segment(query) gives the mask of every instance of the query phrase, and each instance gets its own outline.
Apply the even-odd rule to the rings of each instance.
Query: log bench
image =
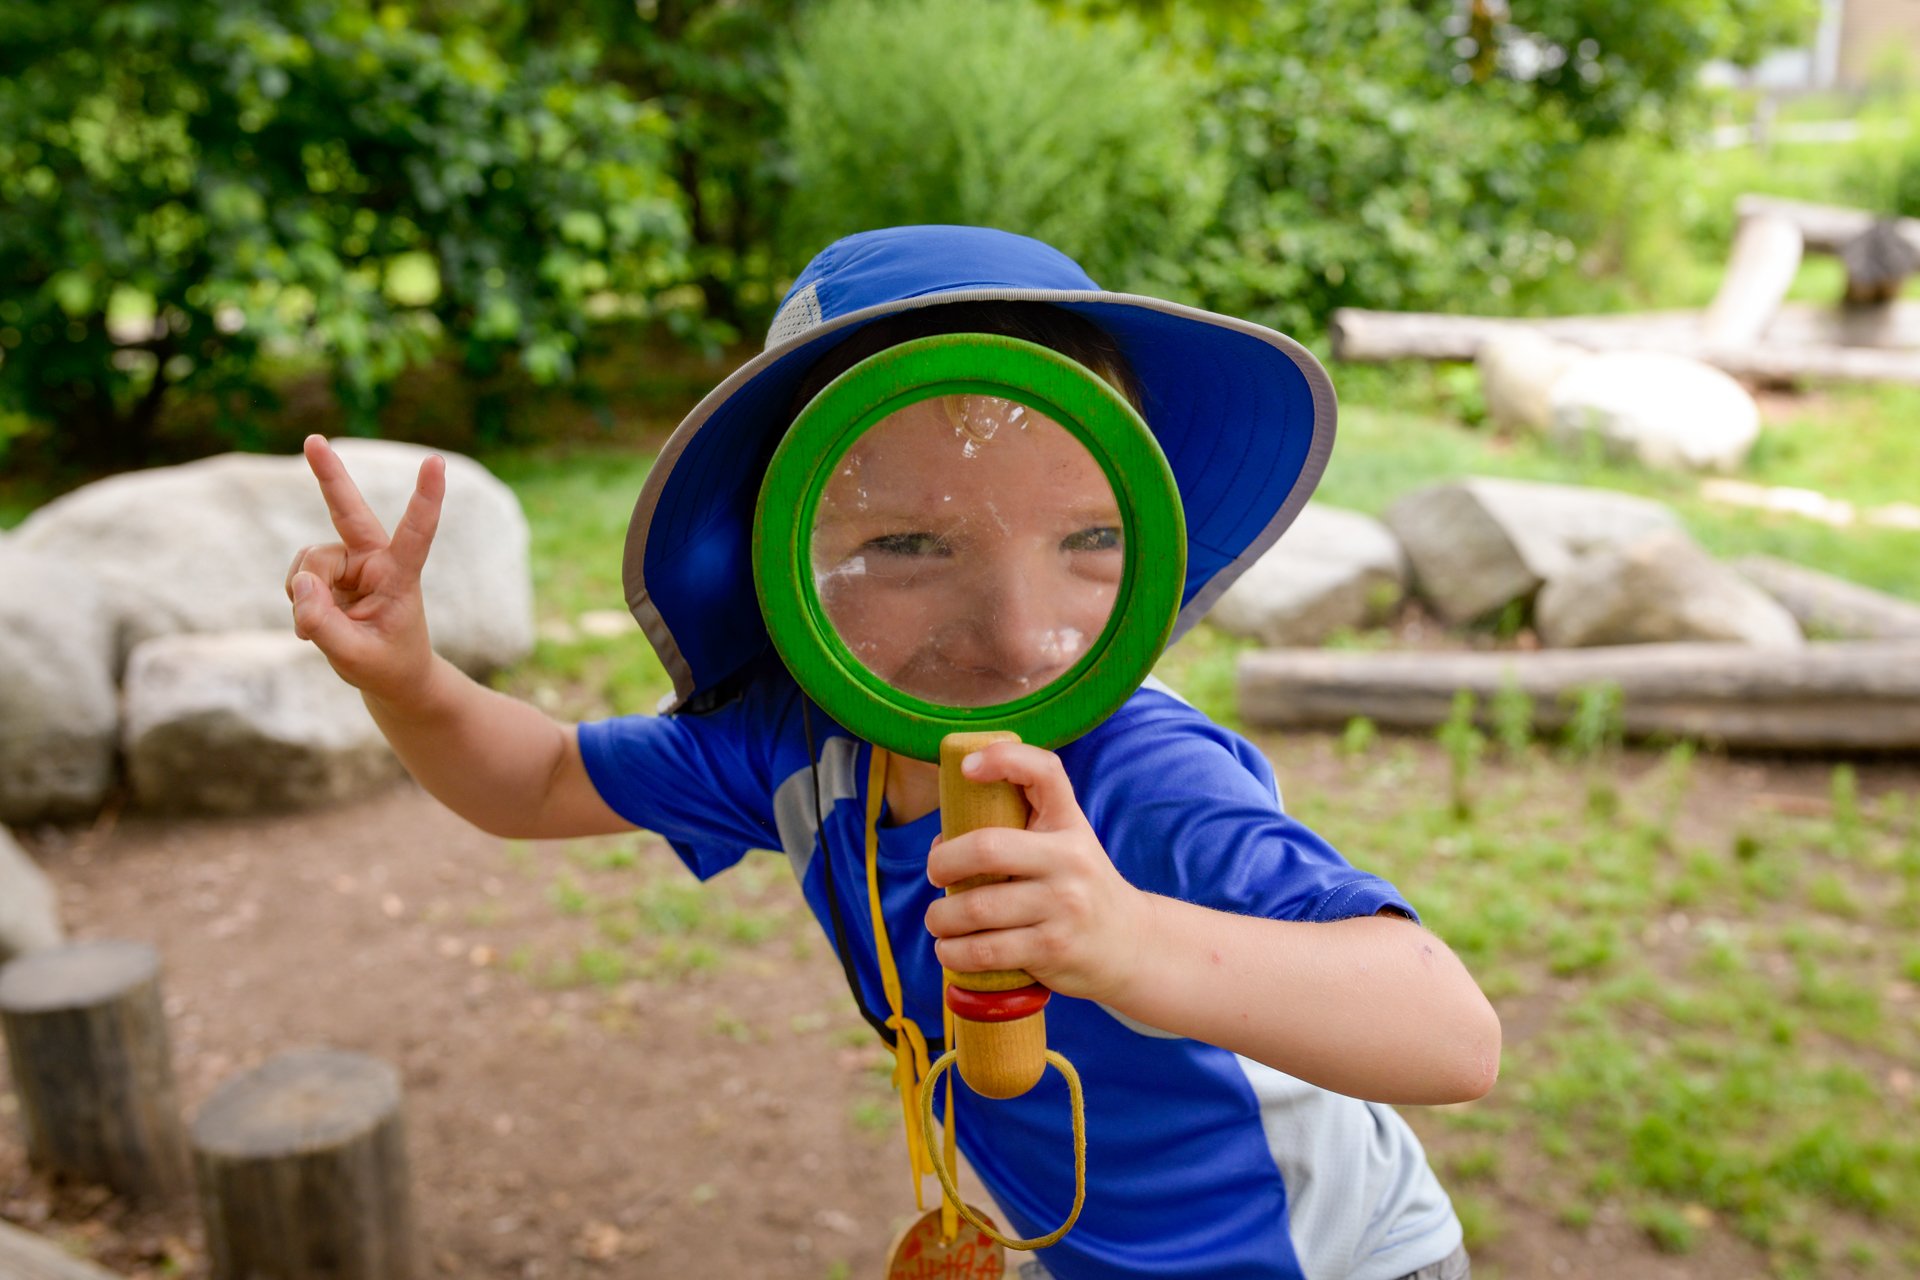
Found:
[[[1471,690],[1485,704],[1504,687],[1516,687],[1534,700],[1536,727],[1558,729],[1572,717],[1577,691],[1604,684],[1620,689],[1623,727],[1629,735],[1700,739],[1734,749],[1767,750],[1920,752],[1920,641],[1825,642],[1783,651],[1724,644],[1674,643],[1537,651],[1460,652],[1273,650],[1245,653],[1237,666],[1240,713],[1249,725],[1279,728],[1338,728],[1357,716],[1394,729],[1430,729],[1447,721],[1456,691]]]

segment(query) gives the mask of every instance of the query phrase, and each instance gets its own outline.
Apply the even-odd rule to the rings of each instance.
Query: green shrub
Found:
[[[137,464],[148,456],[159,409],[176,388],[211,398],[235,439],[269,388],[268,363],[326,366],[354,430],[369,431],[383,392],[403,369],[449,339],[475,375],[516,360],[537,383],[567,381],[586,330],[590,295],[642,292],[673,270],[686,236],[666,168],[663,117],[595,78],[592,48],[534,49],[512,60],[472,28],[440,36],[415,26],[406,8],[351,0],[236,6],[209,0],[154,0],[142,5],[0,6],[0,414],[23,413],[53,428],[52,453],[93,466]]]
[[[1074,256],[1104,287],[1124,289],[1164,288],[1218,203],[1222,167],[1192,126],[1201,94],[1193,76],[1151,48],[1132,20],[1059,17],[1026,0],[981,5],[973,0],[828,0],[803,19],[787,69],[788,140],[796,183],[783,235],[801,257],[846,233],[883,226],[930,223],[986,225],[1035,236]]]

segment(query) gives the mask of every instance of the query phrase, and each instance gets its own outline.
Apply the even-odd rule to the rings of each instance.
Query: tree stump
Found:
[[[212,1280],[408,1280],[415,1272],[399,1078],[389,1065],[360,1054],[320,1049],[285,1053],[220,1087],[195,1118],[192,1135]]]
[[[1848,274],[1844,302],[1851,307],[1880,307],[1891,303],[1900,293],[1908,277],[1920,270],[1920,251],[1903,235],[1898,220],[1876,220],[1869,228],[1842,245],[1839,253]]]
[[[0,1028],[4,1028],[12,1077],[20,1100],[29,1160],[36,1169],[106,1185],[134,1202],[162,1202],[188,1191],[187,1151],[174,1089],[168,1040],[158,987],[158,954],[146,944],[122,941],[93,941],[46,949],[17,958],[0,971]]]

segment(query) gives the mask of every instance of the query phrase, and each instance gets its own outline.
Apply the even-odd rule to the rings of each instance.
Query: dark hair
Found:
[[[1073,312],[1043,302],[986,300],[941,304],[893,314],[866,325],[823,356],[800,383],[789,411],[794,416],[837,376],[878,351],[918,338],[947,333],[981,333],[1018,338],[1049,348],[1081,364],[1109,382],[1136,410],[1145,413],[1139,382],[1115,340],[1098,325]]]

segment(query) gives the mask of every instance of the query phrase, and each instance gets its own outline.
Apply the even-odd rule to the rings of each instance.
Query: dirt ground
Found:
[[[427,1275],[537,1280],[625,1276],[878,1276],[886,1243],[913,1216],[898,1119],[881,1089],[880,1050],[860,1035],[832,952],[804,919],[782,862],[766,880],[770,914],[789,913],[792,925],[730,950],[725,962],[676,977],[559,988],[506,958],[561,945],[587,926],[555,907],[544,868],[565,863],[557,847],[512,847],[467,825],[406,782],[354,805],[283,817],[212,820],[128,816],[89,828],[18,833],[58,886],[72,936],[140,938],[159,947],[182,1107],[191,1116],[220,1082],[284,1049],[322,1045],[373,1053],[403,1074],[418,1227]],[[26,1171],[12,1096],[0,1086],[0,1215],[130,1275],[196,1277],[206,1274],[191,1214],[141,1217],[75,1189],[53,1189]],[[1730,1278],[1763,1273],[1762,1258],[1718,1234],[1684,1259],[1658,1254],[1637,1229],[1604,1213],[1577,1232],[1515,1197],[1502,1206],[1503,1231],[1476,1261],[1476,1275]],[[1309,786],[1333,765],[1329,743],[1271,749],[1289,786]],[[1819,794],[1823,771],[1749,767],[1740,788]],[[649,876],[673,857],[649,837],[638,866],[605,875]],[[1442,1147],[1448,1138],[1432,1113],[1407,1109],[1416,1129]],[[1539,1022],[1518,1007],[1507,1014],[1510,1044]],[[1507,1177],[1523,1186],[1528,1170],[1509,1164]]]

